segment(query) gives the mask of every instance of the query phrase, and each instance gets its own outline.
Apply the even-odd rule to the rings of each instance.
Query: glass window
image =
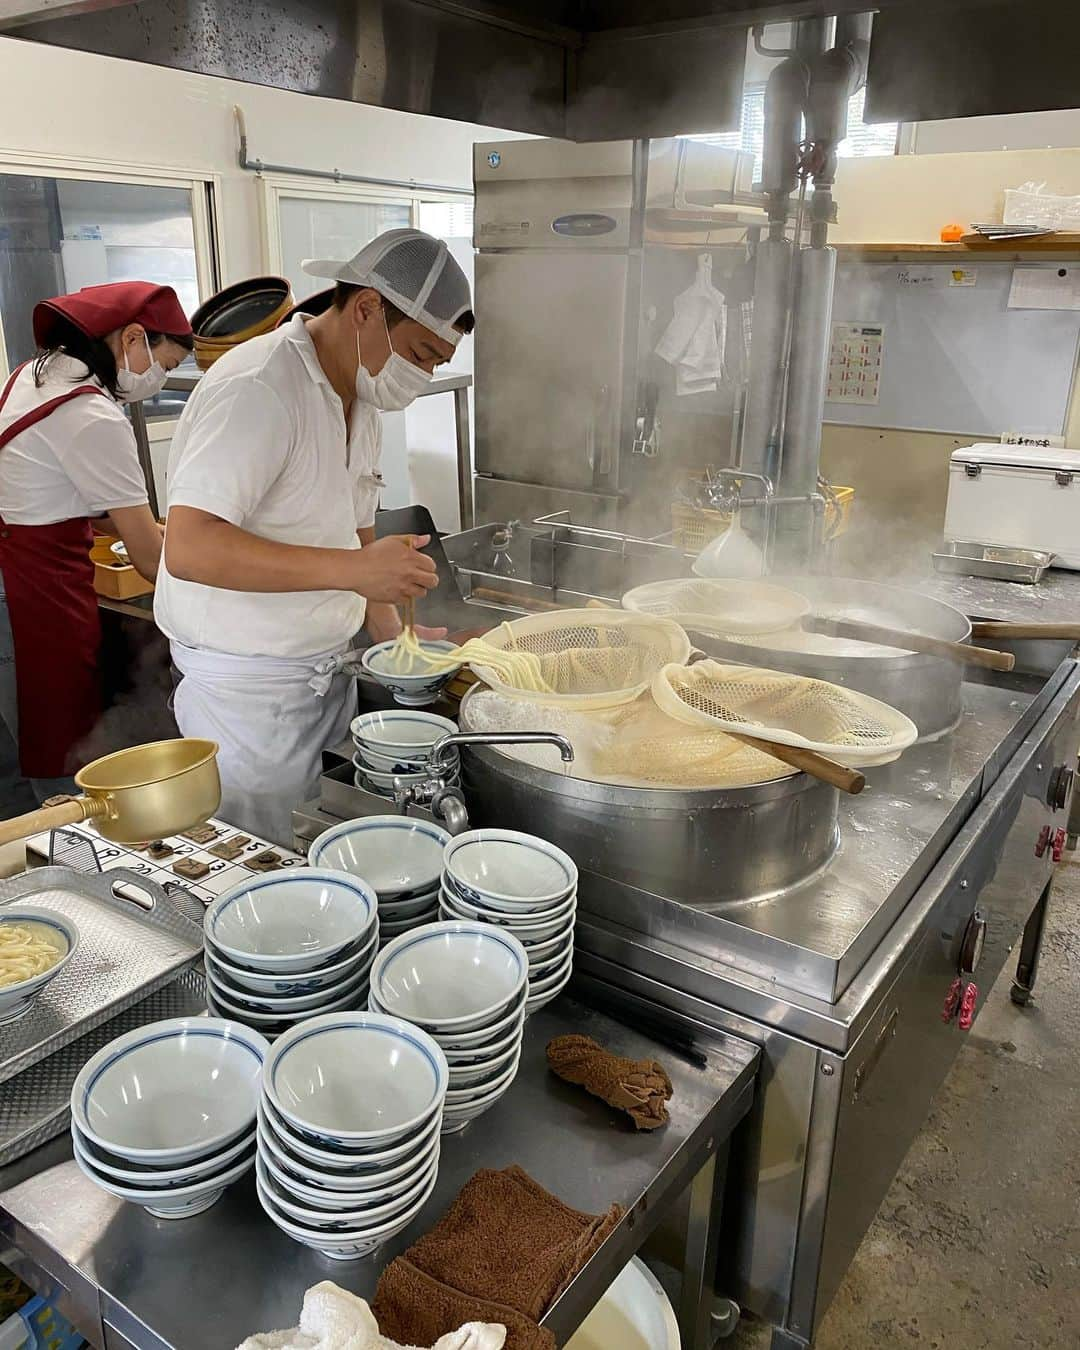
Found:
[[[138,279],[173,285],[187,313],[194,311],[199,302],[191,192],[185,188],[63,179],[17,174],[0,174],[0,312],[9,368],[13,368],[34,354],[31,312],[40,299],[114,281]]]
[[[300,262],[309,258],[349,258],[367,243],[386,230],[409,226],[411,222],[411,205],[407,202],[383,202],[358,199],[291,196],[281,194],[278,199],[282,265],[283,273],[290,281],[295,296],[299,301],[326,287],[328,283],[303,273]]]
[[[840,144],[838,154],[843,157],[893,155],[896,151],[898,123],[864,123],[865,89],[860,89],[849,100],[847,137]],[[746,150],[754,155],[754,181],[760,181],[764,130],[764,85],[744,90],[740,130],[723,133],[699,135],[688,138],[728,148]]]
[[[418,227],[428,233],[442,239],[458,238],[471,240],[473,235],[473,218],[474,204],[472,198],[458,201],[420,201],[418,205]]]

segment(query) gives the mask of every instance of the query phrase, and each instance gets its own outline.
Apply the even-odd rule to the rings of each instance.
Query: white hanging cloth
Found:
[[[698,259],[696,276],[693,284],[675,299],[673,317],[656,347],[656,354],[673,366],[676,372],[676,392],[679,396],[716,390],[724,375],[724,352],[726,336],[726,305],[724,295],[712,285],[712,255],[702,253]]]

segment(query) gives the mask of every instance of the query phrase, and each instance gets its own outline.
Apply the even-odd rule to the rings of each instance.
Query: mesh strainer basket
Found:
[[[759,668],[724,664],[709,660],[690,666],[669,665],[658,673],[651,686],[656,705],[684,724],[745,735],[812,750],[851,766],[868,766],[893,761],[918,738],[915,724],[891,706],[858,692],[823,681]]]
[[[711,579],[662,580],[637,587],[623,595],[622,606],[629,611],[666,617],[691,630],[719,636],[731,633],[763,633],[787,628],[796,624],[811,610],[810,601],[796,592],[767,582]]]
[[[505,624],[485,635],[484,641],[497,648],[535,653],[540,659],[542,678],[551,689],[542,691],[512,687],[492,669],[475,660],[471,665],[478,678],[495,690],[537,704],[573,709],[613,707],[633,700],[650,687],[653,678],[666,664],[686,662],[692,647],[684,630],[670,620],[618,611],[580,609],[526,616]]]

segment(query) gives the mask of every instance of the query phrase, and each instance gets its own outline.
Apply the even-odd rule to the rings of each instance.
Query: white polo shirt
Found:
[[[122,407],[105,391],[73,398],[11,439],[0,453],[0,517],[14,525],[45,525],[147,503],[148,497],[132,427]],[[45,362],[40,386],[35,383],[32,362],[18,374],[0,413],[0,432],[45,403],[82,385],[104,388],[83,363],[63,354],[55,354]]]
[[[342,403],[322,369],[301,314],[283,328],[245,343],[212,365],[189,400],[176,429],[168,459],[168,506],[188,506],[213,514],[256,535],[283,543],[340,549],[359,548],[356,529],[372,526],[378,502],[381,425],[376,408],[356,400],[347,437]],[[319,656],[344,647],[363,626],[365,599],[350,591],[252,593],[210,587],[172,577],[163,556],[155,596],[155,619],[166,636],[188,647],[226,654],[294,659]]]

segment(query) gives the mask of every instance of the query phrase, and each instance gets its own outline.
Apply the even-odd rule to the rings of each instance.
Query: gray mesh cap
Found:
[[[383,233],[348,260],[312,259],[302,261],[302,269],[310,275],[374,289],[407,315],[453,345],[457,346],[462,334],[453,324],[472,306],[468,280],[444,242],[416,229],[400,228]]]

